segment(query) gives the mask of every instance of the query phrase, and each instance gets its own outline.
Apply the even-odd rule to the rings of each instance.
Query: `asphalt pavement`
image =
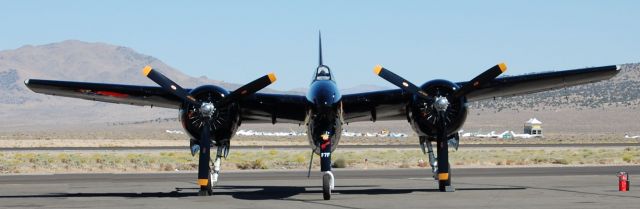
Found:
[[[336,185],[331,201],[322,200],[320,172],[314,172],[310,179],[306,177],[306,171],[243,171],[223,172],[219,183],[214,190],[214,196],[197,197],[196,173],[112,174],[56,174],[34,175],[0,175],[0,208],[112,208],[116,207],[133,208],[428,208],[627,208],[637,208],[640,203],[640,193],[636,192],[633,181],[640,175],[640,166],[605,166],[601,167],[494,168],[469,168],[452,170],[452,178],[456,191],[449,193],[437,192],[437,183],[431,177],[429,169],[347,170],[335,169]],[[617,192],[617,171],[628,171],[631,175],[631,192]]]

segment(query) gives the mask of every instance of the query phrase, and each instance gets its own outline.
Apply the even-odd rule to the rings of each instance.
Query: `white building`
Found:
[[[535,118],[532,118],[525,122],[524,127],[524,134],[529,134],[534,137],[543,137],[542,128],[542,122]]]

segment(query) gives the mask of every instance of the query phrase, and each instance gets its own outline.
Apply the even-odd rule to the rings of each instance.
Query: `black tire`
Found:
[[[323,176],[323,196],[324,200],[330,200],[331,196],[331,190],[330,186],[331,182],[331,176],[327,174],[326,174],[324,175]]]

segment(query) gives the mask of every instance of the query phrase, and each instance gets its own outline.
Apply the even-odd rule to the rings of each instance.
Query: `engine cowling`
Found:
[[[214,106],[215,110],[213,112],[210,130],[210,135],[218,145],[228,143],[231,138],[237,130],[239,123],[239,108],[237,103],[229,103],[228,105],[221,107]],[[197,110],[201,107],[188,103],[184,103],[180,109],[179,118],[184,129],[195,142],[199,141],[201,134],[202,127],[204,124],[202,116]],[[226,89],[217,86],[209,85],[205,85],[196,88],[190,91],[191,95],[200,101],[207,101],[215,103],[226,97],[230,94]]]
[[[447,136],[449,136],[457,132],[465,122],[467,114],[467,106],[465,97],[453,97],[454,92],[460,88],[458,85],[449,81],[439,79],[424,83],[420,88],[429,95],[436,97],[444,97],[447,99],[448,103],[444,120],[445,120]],[[437,132],[436,121],[437,123],[436,110],[434,104],[435,100],[431,102],[414,95],[412,101],[409,103],[407,108],[408,118],[414,131],[421,136],[427,136],[436,137]]]

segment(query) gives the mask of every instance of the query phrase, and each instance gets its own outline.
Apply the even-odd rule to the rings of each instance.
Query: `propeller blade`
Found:
[[[438,120],[437,124],[438,129],[437,140],[437,151],[438,173],[438,178],[440,182],[444,183],[440,188],[441,192],[447,188],[442,188],[442,186],[450,186],[450,171],[448,143],[446,131],[446,124],[444,120],[446,112],[442,111],[438,113]]]
[[[465,85],[463,86],[457,91],[454,94],[455,97],[458,97],[466,95],[471,92],[477,89],[483,85],[489,82],[497,77],[507,70],[507,67],[505,63],[501,63],[497,65],[496,65],[477,76],[471,80]]]
[[[415,85],[396,74],[384,68],[380,65],[377,65],[374,69],[374,73],[391,83],[406,91],[414,94],[424,99],[431,100],[433,100],[428,94],[421,89]]]
[[[209,163],[211,158],[210,151],[211,147],[210,132],[210,122],[208,118],[204,119],[204,124],[201,131],[201,135],[199,140],[200,148],[199,158],[198,173],[198,184],[202,187],[208,187],[210,182],[209,183],[210,170]]]
[[[219,102],[216,106],[224,106],[231,102],[236,101],[240,99],[245,96],[250,95],[268,86],[276,81],[276,77],[274,73],[270,73],[242,86],[234,91],[228,96],[224,99]]]
[[[185,90],[177,84],[159,72],[153,69],[148,65],[144,67],[143,72],[144,75],[152,80],[166,90],[177,96],[186,102],[189,102],[195,105],[200,105],[200,103],[192,96]]]

